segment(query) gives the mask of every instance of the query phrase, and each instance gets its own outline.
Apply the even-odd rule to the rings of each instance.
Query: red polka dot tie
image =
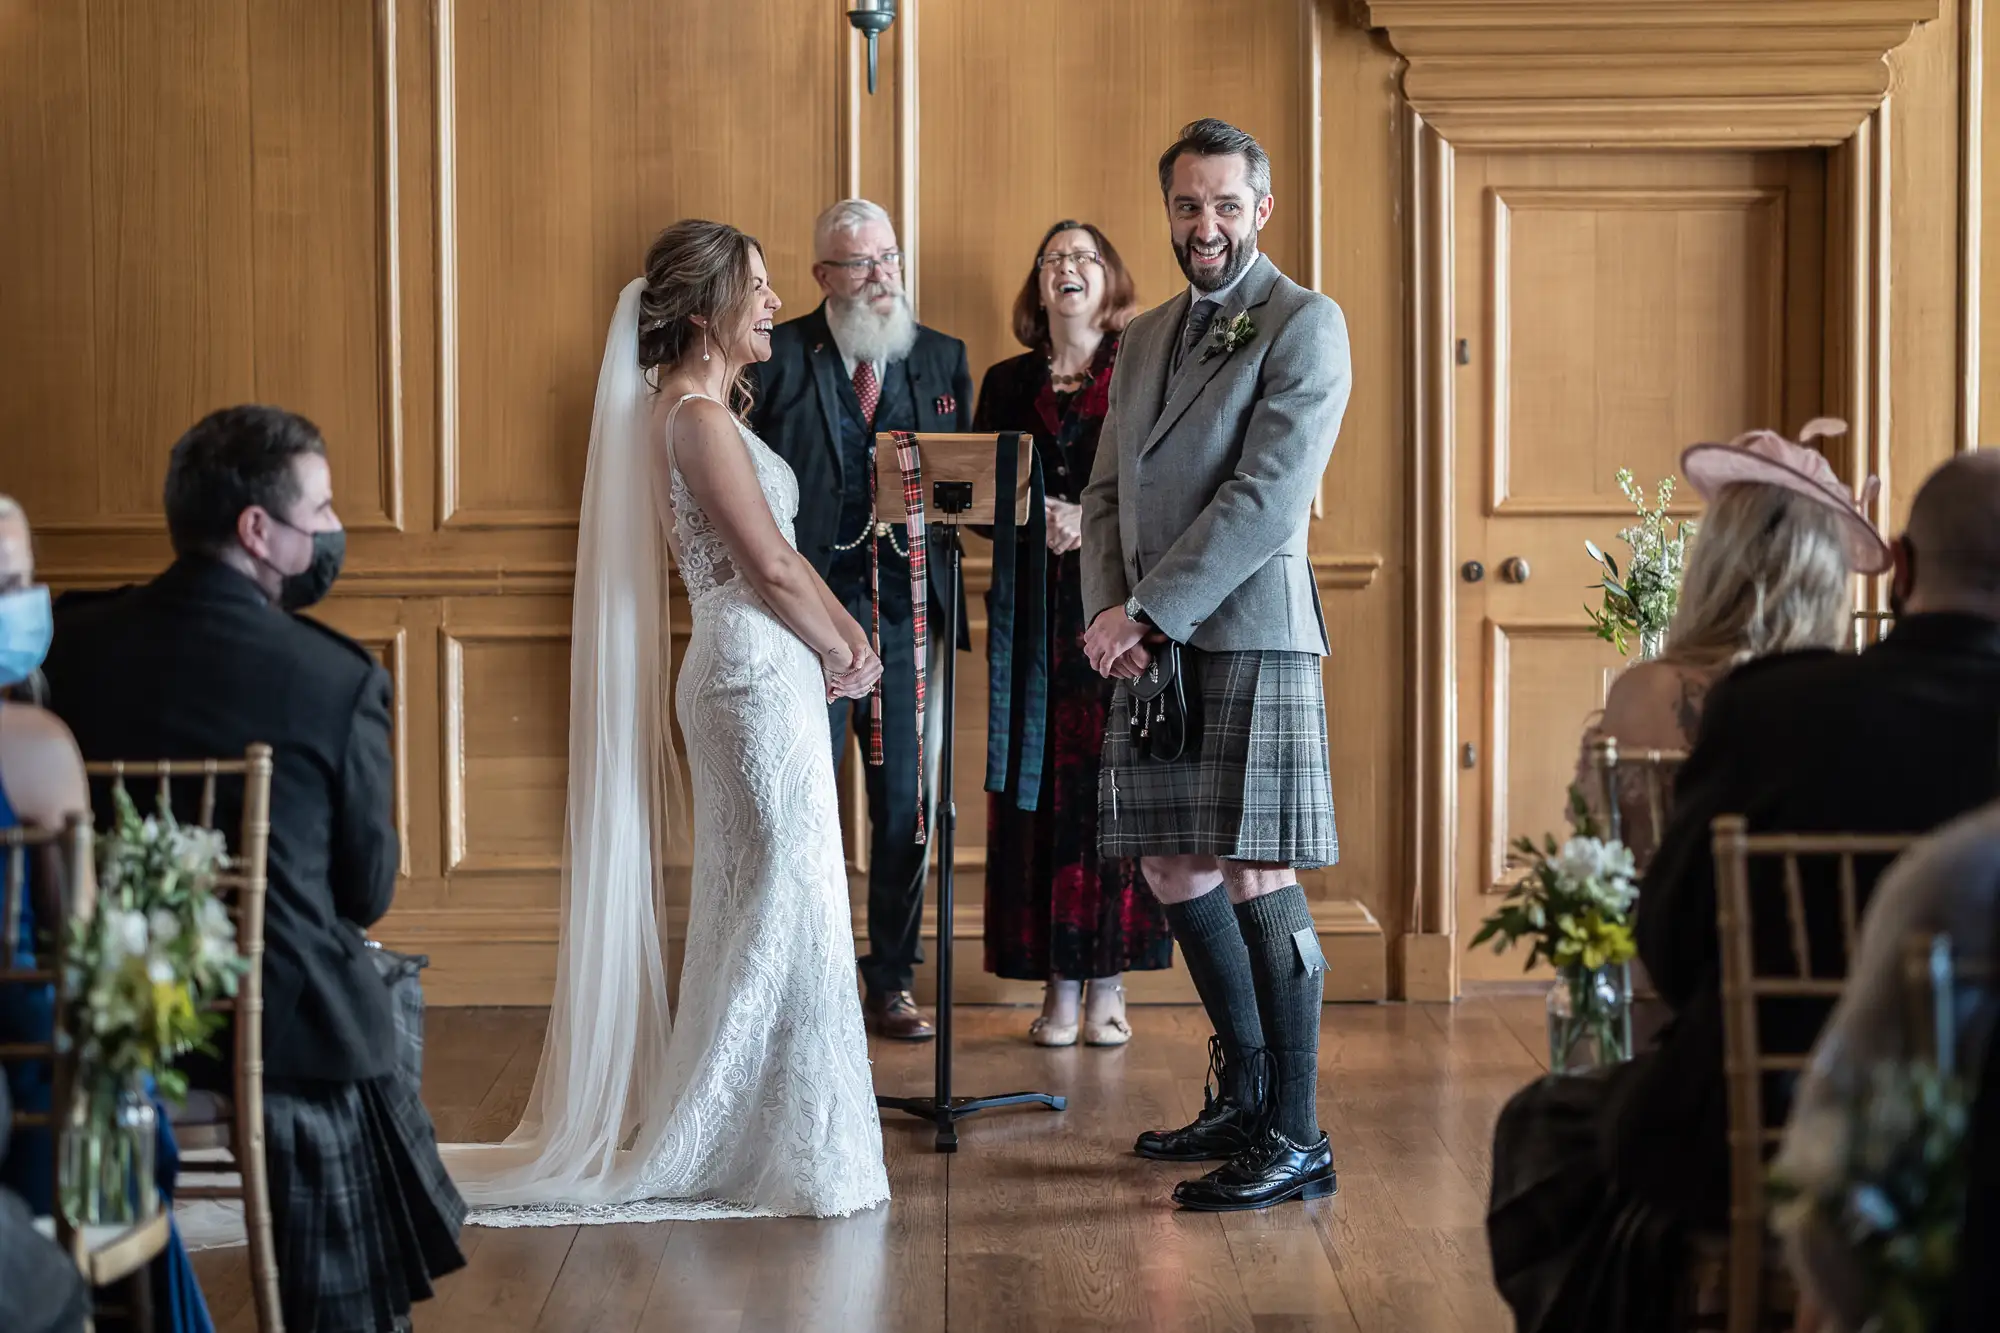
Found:
[[[857,361],[853,373],[853,387],[860,405],[864,426],[872,426],[875,418],[880,396],[880,386],[872,363],[865,361]]]

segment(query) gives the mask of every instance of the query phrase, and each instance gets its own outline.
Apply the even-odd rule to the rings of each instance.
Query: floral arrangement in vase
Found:
[[[1651,508],[1629,469],[1620,469],[1616,475],[1620,488],[1635,507],[1640,521],[1617,534],[1632,552],[1622,575],[1615,560],[1592,541],[1585,541],[1586,553],[1601,567],[1602,579],[1591,587],[1603,591],[1601,608],[1586,608],[1598,637],[1612,644],[1620,654],[1630,655],[1632,641],[1637,640],[1642,658],[1656,657],[1664,644],[1666,632],[1677,609],[1687,547],[1698,531],[1695,522],[1669,518],[1667,512],[1677,481],[1671,474],[1658,482]]]
[[[1631,919],[1638,888],[1633,854],[1619,841],[1602,839],[1581,792],[1570,789],[1571,836],[1560,845],[1548,834],[1539,848],[1530,837],[1519,838],[1514,848],[1526,859],[1526,873],[1482,925],[1470,948],[1493,941],[1496,954],[1526,940],[1530,946],[1523,970],[1531,970],[1545,958],[1559,973],[1547,1001],[1552,1072],[1565,1072],[1623,1061],[1631,1056],[1629,962],[1636,952]]]
[[[1772,1228],[1808,1253],[1820,1245],[1835,1247],[1837,1275],[1854,1284],[1844,1296],[1871,1313],[1862,1333],[1923,1333],[1940,1326],[1958,1267],[1958,1241],[1966,1199],[1966,1147],[1971,1095],[1964,1080],[1927,1062],[1876,1064],[1846,1099],[1799,1113],[1769,1180]]]
[[[147,1093],[148,1079],[165,1096],[184,1099],[187,1079],[174,1062],[190,1052],[210,1050],[210,1040],[224,1021],[211,1002],[234,994],[248,965],[237,948],[235,924],[214,891],[215,878],[228,861],[221,833],[177,824],[163,794],[158,814],[142,818],[122,785],[114,789],[114,828],[97,842],[98,899],[94,911],[73,921],[66,961],[68,1029],[80,1075],[64,1143],[62,1182],[66,1210],[74,1223],[131,1221],[150,1214],[154,1111]]]

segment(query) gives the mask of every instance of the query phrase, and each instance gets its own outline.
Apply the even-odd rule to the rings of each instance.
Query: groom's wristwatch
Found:
[[[1139,624],[1147,626],[1154,626],[1154,622],[1135,597],[1129,597],[1124,604],[1124,611],[1128,618]]]

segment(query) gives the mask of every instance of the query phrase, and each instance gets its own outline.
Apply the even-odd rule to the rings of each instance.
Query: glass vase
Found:
[[[1667,630],[1662,629],[1642,629],[1639,634],[1639,656],[1641,661],[1650,661],[1660,656],[1665,647]]]
[[[153,1217],[160,1205],[156,1179],[157,1108],[148,1094],[142,1076],[95,1078],[79,1083],[61,1142],[58,1185],[64,1213],[73,1226],[129,1226]]]
[[[1580,968],[1562,969],[1547,996],[1546,1007],[1551,1073],[1578,1073],[1623,1062],[1632,1056],[1630,971],[1622,965],[1591,970]]]

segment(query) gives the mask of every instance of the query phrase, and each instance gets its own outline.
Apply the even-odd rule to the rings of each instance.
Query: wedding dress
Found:
[[[735,1216],[844,1216],[886,1201],[888,1188],[860,1003],[821,666],[813,652],[734,570],[728,549],[670,461],[661,465],[636,355],[637,280],[621,296],[600,381],[580,538],[573,642],[570,799],[564,857],[564,923],[554,1002],[535,1089],[521,1124],[505,1143],[445,1145],[444,1158],[481,1226],[521,1226]],[[677,777],[662,688],[668,677],[664,525],[672,523],[693,618],[689,646],[672,692],[688,751],[694,827],[691,899],[677,1021],[668,1016],[655,895],[663,850],[675,831],[667,793]],[[739,422],[738,430],[780,531],[792,543],[799,488],[789,466]]]

